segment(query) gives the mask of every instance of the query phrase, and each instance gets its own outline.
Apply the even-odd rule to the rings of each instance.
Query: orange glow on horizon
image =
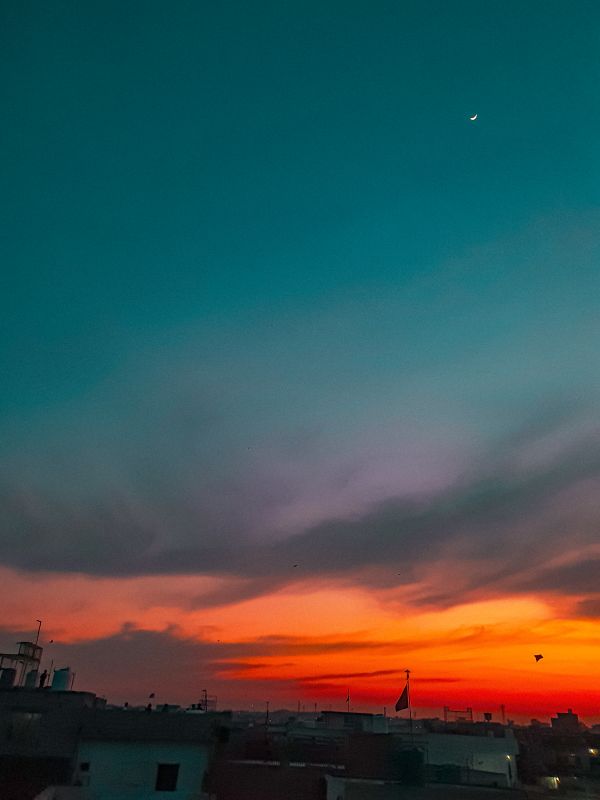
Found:
[[[189,576],[162,576],[96,579],[83,576],[32,575],[4,569],[0,572],[1,601],[14,631],[27,631],[34,619],[43,616],[42,644],[53,638],[63,649],[119,635],[127,623],[130,632],[150,631],[204,648],[197,674],[218,684],[222,701],[240,704],[268,690],[284,705],[295,707],[296,702],[337,702],[350,686],[354,705],[363,709],[391,707],[404,679],[403,671],[408,665],[413,673],[413,700],[416,707],[441,709],[444,705],[495,709],[503,702],[511,715],[542,716],[571,705],[583,715],[598,715],[600,692],[595,687],[600,626],[596,620],[554,617],[553,604],[540,597],[510,597],[470,603],[434,612],[409,607],[388,606],[361,589],[301,583],[269,595],[215,607],[200,607],[202,593],[228,586],[226,580]],[[120,676],[118,684],[111,685],[111,676],[99,676],[73,664],[86,688],[99,693],[126,692],[129,676]],[[182,686],[182,679],[154,673],[152,680],[177,683],[177,689],[194,696],[196,676],[189,676],[190,687]],[[5,650],[11,644],[10,633],[5,629]],[[544,659],[536,664],[533,653],[544,653]],[[150,667],[142,658],[136,669]]]

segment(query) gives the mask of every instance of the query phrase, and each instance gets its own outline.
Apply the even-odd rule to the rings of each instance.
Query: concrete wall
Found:
[[[34,800],[94,800],[89,790],[81,787],[63,786],[50,786],[37,795]]]
[[[326,779],[327,781],[327,791],[326,800],[398,800],[400,788],[398,784],[389,782],[368,780],[340,778],[328,775]]]
[[[325,800],[325,779],[323,769],[308,766],[304,767],[290,765],[244,762],[223,762],[217,767],[211,790],[218,800]]]
[[[372,733],[388,733],[389,725],[389,718],[379,715],[345,712],[325,711],[322,715],[324,727],[328,729],[340,730],[348,732],[355,731],[360,731]]]
[[[81,721],[84,712],[95,704],[96,698],[92,693],[64,692],[54,692],[47,690],[8,689],[0,691],[0,755],[42,758],[62,758],[69,759],[74,753]]]
[[[517,789],[494,789],[464,786],[451,786],[433,785],[421,787],[406,787],[392,783],[380,781],[368,781],[327,776],[327,791],[326,800],[525,800],[526,794]]]
[[[507,730],[507,736],[502,738],[464,735],[431,733],[427,735],[427,764],[432,765],[454,765],[461,768],[461,780],[471,776],[471,782],[492,785],[497,776],[498,786],[513,787],[517,782],[516,756],[518,752],[518,745],[512,733]]]
[[[206,796],[202,793],[202,783],[208,762],[208,752],[205,746],[190,743],[180,744],[148,742],[117,742],[87,741],[80,744],[77,759],[79,775],[88,784],[91,796],[96,800],[156,800],[162,796],[171,800],[197,800]],[[158,763],[180,764],[176,791],[156,792],[155,787]],[[83,773],[79,768],[82,763],[89,763],[89,770]]]

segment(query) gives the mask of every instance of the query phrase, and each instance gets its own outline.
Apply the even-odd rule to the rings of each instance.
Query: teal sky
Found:
[[[485,464],[499,441],[535,421],[573,419],[576,430],[597,406],[600,275],[600,7],[596,1],[362,2],[19,2],[4,2],[0,20],[2,83],[1,161],[0,426],[7,530],[32,533],[21,555],[5,556],[23,566],[91,569],[100,515],[126,533],[132,521],[117,521],[123,493],[146,511],[134,547],[192,546],[212,536],[277,536],[407,494],[436,491]],[[186,507],[178,524],[165,524],[171,512]],[[63,553],[52,534],[64,530]]]

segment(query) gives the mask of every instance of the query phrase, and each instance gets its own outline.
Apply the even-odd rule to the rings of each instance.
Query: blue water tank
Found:
[[[65,667],[60,669],[55,670],[52,681],[51,689],[55,691],[67,691],[70,687],[72,674],[69,667]]]

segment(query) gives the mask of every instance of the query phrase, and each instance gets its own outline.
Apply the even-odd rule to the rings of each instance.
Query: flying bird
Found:
[[[477,119],[478,115],[477,113],[472,116],[471,116],[468,118],[472,121],[475,121]]]
[[[534,657],[536,661],[537,662],[539,662],[542,658],[543,660],[543,655],[541,654],[535,654]]]

